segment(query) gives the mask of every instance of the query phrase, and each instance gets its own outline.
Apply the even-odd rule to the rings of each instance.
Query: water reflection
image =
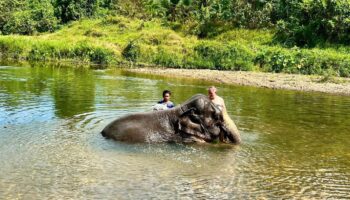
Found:
[[[66,68],[55,68],[55,70],[51,70],[47,73],[50,73],[52,78],[52,84],[51,88],[52,96],[54,100],[55,108],[56,115],[61,118],[71,117],[77,114],[93,111],[95,103],[95,80],[91,71],[86,69],[80,69],[70,70]]]
[[[90,70],[85,68],[37,66],[30,67],[0,67],[0,196],[6,199],[62,199],[66,198],[79,199],[137,199],[141,198],[170,199],[220,199],[309,198],[324,199],[329,198],[340,199],[350,198],[350,134],[350,112],[350,98],[316,93],[306,93],[231,86],[217,84],[219,95],[225,99],[229,114],[235,121],[241,131],[244,143],[236,147],[221,145],[144,144],[130,145],[104,139],[99,133],[102,128],[111,121],[125,114],[149,110],[152,105],[160,99],[164,89],[170,89],[173,93],[172,99],[177,105],[196,93],[206,93],[206,88],[212,84],[207,82],[134,74],[117,69]]]

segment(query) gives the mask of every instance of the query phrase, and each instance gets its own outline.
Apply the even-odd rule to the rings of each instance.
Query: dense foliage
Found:
[[[181,68],[201,68],[225,70],[253,70],[257,71],[328,75],[350,77],[350,23],[350,0],[127,0],[0,0],[0,35],[11,35],[9,36],[0,36],[0,58],[21,59],[37,61],[62,60],[71,60],[103,64],[132,63]],[[36,34],[41,32],[55,32],[52,34]],[[35,37],[19,35],[36,35]]]
[[[350,44],[350,0],[284,0],[279,2],[278,6],[276,10],[279,21],[277,23],[277,32],[276,37],[279,41],[283,41],[286,45],[291,46],[295,45],[312,47],[319,43],[328,42],[335,43]]]
[[[333,42],[345,44],[350,44],[350,35],[348,34],[350,30],[350,0],[200,0],[196,1],[186,0],[151,0],[147,2],[149,12],[154,16],[158,16],[165,17],[168,21],[183,23],[182,28],[202,38],[218,34],[224,30],[235,28],[247,28],[251,29],[264,28],[277,28],[276,39],[289,46],[314,46],[318,43],[323,42]]]
[[[150,19],[155,17],[163,19],[165,24],[178,31],[204,38],[213,37],[223,32],[235,28],[262,29],[276,29],[276,40],[288,46],[305,46],[312,47],[319,43],[328,42],[346,44],[350,44],[350,0],[24,0],[0,0],[0,30],[2,34],[33,34],[37,32],[53,31],[61,24],[87,17],[94,17],[104,15],[123,15],[145,19]]]
[[[237,29],[226,32],[209,39],[199,39],[191,35],[185,35],[162,25],[162,20],[157,19],[149,21],[134,18],[118,16],[110,17],[102,19],[91,19],[81,20],[64,27],[52,34],[43,34],[35,37],[14,35],[0,37],[0,59],[8,59],[38,61],[60,61],[65,60],[83,63],[94,63],[111,65],[128,64],[147,65],[180,68],[199,68],[223,70],[232,70],[293,73],[304,74],[312,74],[350,77],[350,47],[345,45],[328,48],[300,48],[296,47],[288,48],[272,44],[274,32],[259,30]]]
[[[248,28],[252,29],[259,28],[269,28],[273,25],[270,17],[273,10],[273,1],[251,0],[174,0],[150,0],[146,3],[147,11],[153,16],[159,16],[168,20],[177,27],[181,28],[186,32],[197,35],[202,38],[214,36],[226,30],[233,28]],[[180,27],[175,25],[180,24],[184,24]]]
[[[24,0],[26,1],[18,0],[0,0],[0,33],[7,35],[8,34],[20,34],[31,35],[37,32],[51,32],[58,28],[58,24],[64,24],[70,21],[77,20],[83,17],[90,17],[94,16],[98,13],[103,13],[103,11],[110,8],[114,1],[110,0]]]

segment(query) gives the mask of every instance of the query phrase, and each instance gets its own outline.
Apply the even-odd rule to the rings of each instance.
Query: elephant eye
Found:
[[[219,120],[219,114],[218,116],[215,112],[213,113],[212,114],[212,118],[215,120]]]
[[[195,109],[193,110],[194,114],[199,115],[201,114],[199,110],[197,109]]]

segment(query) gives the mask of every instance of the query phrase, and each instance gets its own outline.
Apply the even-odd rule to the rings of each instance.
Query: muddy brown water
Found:
[[[211,83],[200,81],[171,78],[162,78],[125,72],[121,69],[92,70],[68,67],[0,66],[0,199],[177,199],[255,199],[259,198],[276,199],[285,198],[350,199],[350,97],[313,93],[264,89],[249,87],[218,85],[219,90],[218,94],[225,99],[229,114],[236,123],[241,132],[243,144],[235,147],[215,144],[205,145],[159,144],[126,144],[104,139],[99,133],[109,122],[126,114],[150,110],[151,106],[160,99],[162,90],[169,89],[174,93],[172,99],[177,105],[197,93],[206,93],[206,89]]]

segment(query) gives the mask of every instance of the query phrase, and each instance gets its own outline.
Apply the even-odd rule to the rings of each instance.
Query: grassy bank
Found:
[[[350,47],[338,46],[319,47],[311,49],[292,48],[288,49],[273,43],[273,33],[269,31],[236,29],[229,31],[210,39],[200,40],[193,36],[186,35],[175,31],[163,25],[159,20],[147,21],[126,18],[117,16],[104,19],[86,20],[73,22],[55,33],[50,33],[34,36],[0,36],[0,54],[2,59],[12,59],[36,61],[58,61],[65,60],[78,61],[84,63],[93,63],[111,65],[116,65],[122,63],[154,65],[178,68],[202,68],[209,69],[255,71],[327,75],[350,77]]]

